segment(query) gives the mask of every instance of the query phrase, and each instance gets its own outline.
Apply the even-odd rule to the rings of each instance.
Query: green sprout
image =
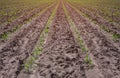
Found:
[[[8,35],[9,34],[5,33],[1,35],[2,40],[3,39],[7,39]]]
[[[24,64],[25,71],[26,69],[29,73],[30,66],[31,67],[35,60],[35,57],[31,56],[29,60],[27,61],[28,62]]]
[[[117,39],[120,38],[120,34],[113,33],[115,34],[112,35],[113,39]]]
[[[90,65],[92,65],[92,61],[90,57],[87,55],[86,55],[84,60],[85,60],[86,63]]]

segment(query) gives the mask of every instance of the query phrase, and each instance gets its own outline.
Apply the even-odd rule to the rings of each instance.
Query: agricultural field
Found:
[[[120,78],[120,0],[63,0],[0,0],[0,78]]]
[[[68,1],[72,3],[70,4],[72,4],[79,8],[79,10],[86,9],[84,10],[89,10],[91,12],[95,14],[97,14],[108,20],[110,22],[115,22],[119,24],[120,24],[119,20],[120,22],[120,3],[119,5],[120,1],[118,0],[113,0],[115,1],[111,0],[91,0],[93,1],[89,0],[69,0]],[[84,12],[83,10],[82,12]],[[83,8],[80,8],[81,7]]]

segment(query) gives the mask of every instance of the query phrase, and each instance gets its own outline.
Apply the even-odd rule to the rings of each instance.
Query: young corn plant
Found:
[[[27,61],[24,65],[25,70],[28,72],[30,71],[30,69],[34,63],[36,59],[37,59],[39,55],[42,51],[42,47],[38,48],[37,46],[34,52],[33,52]]]
[[[115,40],[119,38],[120,38],[120,34],[112,33],[109,28],[103,25],[101,25],[99,24],[101,29],[102,29],[108,33],[110,33],[112,36],[114,40],[115,38]],[[95,25],[97,23],[98,25],[97,21],[92,18],[88,15],[83,13],[80,11],[75,7],[71,5],[69,5],[77,11],[77,12],[85,17],[89,18],[90,20],[94,22]]]
[[[32,69],[32,65],[33,65],[35,61],[38,57],[42,51],[43,50],[43,46],[46,38],[48,34],[50,24],[51,24],[57,9],[58,5],[57,5],[53,12],[48,20],[47,24],[46,24],[45,28],[41,34],[40,39],[38,43],[39,43],[36,47],[34,51],[27,61],[24,65],[25,70],[29,72],[30,70],[31,67]]]
[[[115,40],[119,38],[120,38],[120,34],[117,34],[115,32],[112,36],[114,40],[115,38]]]
[[[68,19],[70,26],[71,24],[71,28],[75,35],[77,39],[77,42],[78,40],[80,47],[81,45],[82,52],[88,52],[88,49],[86,48],[84,43],[80,36],[80,34],[74,23],[69,15],[67,10],[64,5],[63,3],[63,8],[67,17],[67,21]]]
[[[32,55],[29,59],[24,65],[25,70],[29,72],[29,70],[33,63],[34,63],[35,59]]]
[[[9,35],[9,34],[14,33],[19,27],[20,29],[20,25],[17,25],[19,26],[15,27],[11,30],[0,35],[1,37],[0,38],[5,39],[7,39]]]
[[[87,53],[88,51],[88,47],[87,49],[84,43],[84,42],[80,36],[80,34],[74,23],[69,15],[67,10],[64,5],[63,3],[63,8],[65,12],[67,19],[70,25],[73,32],[75,32],[74,35],[76,36],[77,40],[79,43],[81,47],[82,51],[82,52],[86,52]],[[88,54],[86,54],[85,59],[84,57],[84,61],[90,65],[91,67],[92,65],[92,61]]]
[[[8,35],[9,34],[5,33],[0,35],[2,36],[0,38],[5,39],[7,39]]]
[[[89,56],[88,54],[87,54],[84,59],[85,62],[91,66],[92,66],[92,60]]]

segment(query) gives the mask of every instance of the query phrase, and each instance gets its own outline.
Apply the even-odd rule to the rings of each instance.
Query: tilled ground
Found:
[[[47,21],[52,11],[53,7],[50,8],[44,13],[37,18],[33,20],[26,26],[25,26],[22,28],[21,29],[11,40],[8,41],[10,42],[5,43],[4,46],[0,47],[1,48],[0,51],[0,77],[3,78],[15,78],[19,73],[22,68],[21,66],[24,62],[24,61],[29,55],[32,51],[32,50],[34,47],[39,37],[41,32],[46,24]]]
[[[109,21],[103,18],[103,17],[98,14],[97,14],[93,11],[91,11],[78,5],[74,4],[74,7],[75,5],[78,9],[79,10],[85,14],[94,21],[96,21],[96,23],[97,23],[104,26],[110,30],[108,32],[116,33],[120,34],[120,29],[119,24],[108,22]]]
[[[16,19],[9,23],[1,25],[0,28],[0,44],[4,43],[5,41],[6,40],[2,38],[2,36],[10,33],[14,33],[15,31],[21,27],[22,27],[23,24],[31,19],[33,18],[31,17],[33,17],[40,12],[45,8],[46,8],[50,7],[50,3],[49,5],[45,5],[42,7],[36,8],[31,11],[26,13],[26,12]],[[53,6],[52,4],[51,6]]]
[[[75,21],[76,26],[80,32],[82,37],[89,49],[91,58],[93,58],[94,61],[95,59],[96,65],[97,69],[98,68],[100,73],[99,72],[98,76],[94,78],[101,78],[101,77],[104,78],[119,78],[120,76],[120,69],[119,71],[120,65],[119,67],[120,63],[120,47],[115,45],[115,43],[110,40],[110,39],[106,37],[105,33],[104,33],[88,20],[83,17],[83,16],[78,13],[73,9],[69,6],[67,6],[67,8],[71,14],[70,14],[73,19],[74,23]],[[99,75],[101,73],[102,75],[100,77],[98,77]],[[118,45],[120,44],[119,42]],[[93,77],[88,77],[91,78]]]
[[[49,32],[47,40],[44,46],[44,48],[43,52],[39,57],[39,58],[36,63],[37,65],[36,70],[37,71],[28,77],[32,78],[85,78],[85,74],[84,65],[83,59],[81,55],[81,51],[77,44],[71,31],[64,12],[62,6],[62,4],[60,4],[58,8],[56,16],[50,28],[50,32]],[[20,75],[19,78],[21,77],[26,78],[25,72],[22,72],[24,73]]]
[[[81,15],[65,1],[59,1],[57,11],[55,15],[52,23],[50,26],[48,34],[46,38],[44,43],[42,52],[35,61],[30,71],[25,70],[23,66],[26,61],[26,60],[31,54],[41,34],[41,33],[45,27],[48,19],[53,11],[53,6],[51,7],[41,15],[34,19],[29,23],[21,28],[11,39],[2,45],[0,45],[0,78],[120,78],[120,44],[119,42],[115,42],[112,38],[110,38],[109,34],[104,31],[100,29],[99,25],[95,24],[85,17]],[[82,51],[82,46],[77,43],[79,43],[76,38],[76,36],[74,33],[73,29],[71,29],[71,26],[66,15],[67,14],[64,8],[66,8],[68,12],[68,16],[70,16],[79,32],[82,40],[85,44],[83,45],[87,46],[88,50],[86,53]],[[92,65],[89,65],[89,64],[85,62],[86,54],[88,54],[92,61]],[[118,30],[118,29],[116,31],[120,32]],[[62,6],[65,5],[65,7]]]

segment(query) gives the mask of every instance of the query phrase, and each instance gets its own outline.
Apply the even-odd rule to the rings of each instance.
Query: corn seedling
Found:
[[[7,39],[8,35],[9,34],[5,33],[1,35],[2,40],[3,39]]]
[[[84,43],[80,36],[80,34],[77,28],[76,28],[74,23],[68,14],[68,12],[65,7],[63,3],[63,8],[67,17],[68,20],[71,26],[72,31],[76,33],[73,33],[77,36],[77,40],[79,43],[81,47],[83,53],[84,52],[88,52],[88,48],[86,48]],[[86,55],[85,59],[84,57],[85,62],[89,64],[91,66],[92,65],[92,61],[90,57],[87,55]]]
[[[49,28],[48,25],[49,27],[52,22],[53,16],[55,15],[58,5],[57,5],[50,17],[47,23],[43,32],[41,33],[39,45],[36,46],[38,47],[36,47],[34,52],[33,52],[31,57],[30,55],[30,57],[24,65],[25,70],[29,72],[30,69],[35,61],[42,51],[43,49],[43,44],[45,40],[45,38],[48,33]]]
[[[92,61],[90,57],[87,55],[86,55],[84,59],[85,62],[91,66],[92,65]]]
[[[120,38],[120,34],[115,34],[115,33],[112,35],[113,39],[117,39]]]

